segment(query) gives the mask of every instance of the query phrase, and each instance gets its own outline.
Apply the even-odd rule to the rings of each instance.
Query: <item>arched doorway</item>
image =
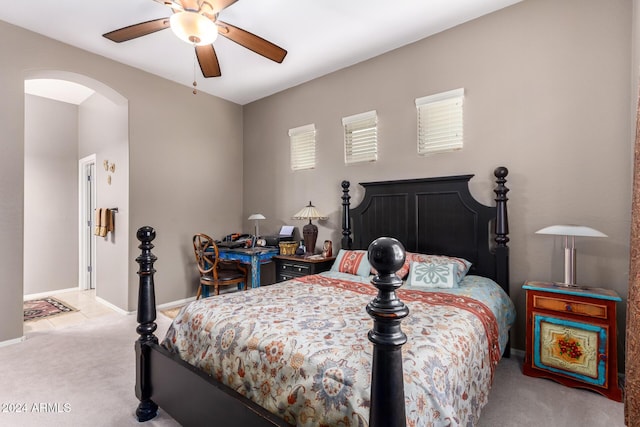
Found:
[[[115,91],[102,83],[83,75],[61,71],[36,71],[25,76],[25,153],[24,294],[31,297],[51,294],[65,290],[95,288],[95,299],[121,312],[119,295],[126,295],[126,284],[128,249],[128,171],[129,167],[128,146],[128,101]],[[91,211],[93,207],[117,208],[116,229],[104,238],[93,236]],[[55,94],[26,90],[35,83],[41,83],[45,86],[63,88],[62,93]],[[86,94],[74,101],[64,89],[68,92],[78,88]],[[84,181],[86,171],[92,171],[94,182],[89,185]],[[106,169],[101,166],[106,161],[111,167]],[[86,189],[91,189],[93,194],[87,197]],[[45,256],[33,257],[44,252]],[[82,313],[78,319],[90,313]]]

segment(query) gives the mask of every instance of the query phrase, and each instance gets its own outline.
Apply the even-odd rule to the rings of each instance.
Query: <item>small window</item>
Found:
[[[464,88],[458,89],[416,99],[418,134],[417,149],[419,154],[425,155],[435,153],[463,149],[463,108]]]
[[[349,165],[357,163],[375,161],[377,160],[377,112],[375,110],[343,118],[342,121],[344,127],[345,157],[345,164]]]
[[[315,168],[316,164],[315,156],[316,154],[316,132],[314,123],[307,125],[295,128],[289,130],[291,158],[291,169],[294,171],[298,170],[311,169]]]

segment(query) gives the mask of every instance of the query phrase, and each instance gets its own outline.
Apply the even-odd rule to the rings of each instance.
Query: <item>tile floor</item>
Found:
[[[110,308],[95,299],[95,289],[93,290],[80,290],[68,291],[57,294],[51,296],[64,302],[77,309],[78,311],[57,316],[24,322],[24,335],[34,332],[38,332],[56,329],[79,324],[91,318],[117,313]]]

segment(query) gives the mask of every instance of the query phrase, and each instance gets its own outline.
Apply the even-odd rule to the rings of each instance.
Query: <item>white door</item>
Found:
[[[86,290],[95,288],[95,241],[94,233],[96,196],[95,175],[95,154],[79,160],[79,176],[80,186],[79,190],[80,226],[80,242],[79,246],[80,250],[79,263],[79,285],[80,289]]]

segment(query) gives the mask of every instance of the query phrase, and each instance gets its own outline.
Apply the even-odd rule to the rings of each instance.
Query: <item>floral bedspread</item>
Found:
[[[295,426],[368,426],[372,346],[366,337],[373,324],[365,308],[378,291],[371,285],[320,274],[265,287],[208,298],[190,303],[177,315],[162,344],[189,363],[199,368]],[[403,360],[407,425],[412,426],[468,426],[476,424],[482,407],[486,404],[495,367],[500,357],[498,324],[492,312],[485,304],[466,296],[447,293],[403,290],[401,298],[411,310],[409,316],[402,321],[402,329],[409,339],[403,347]]]

